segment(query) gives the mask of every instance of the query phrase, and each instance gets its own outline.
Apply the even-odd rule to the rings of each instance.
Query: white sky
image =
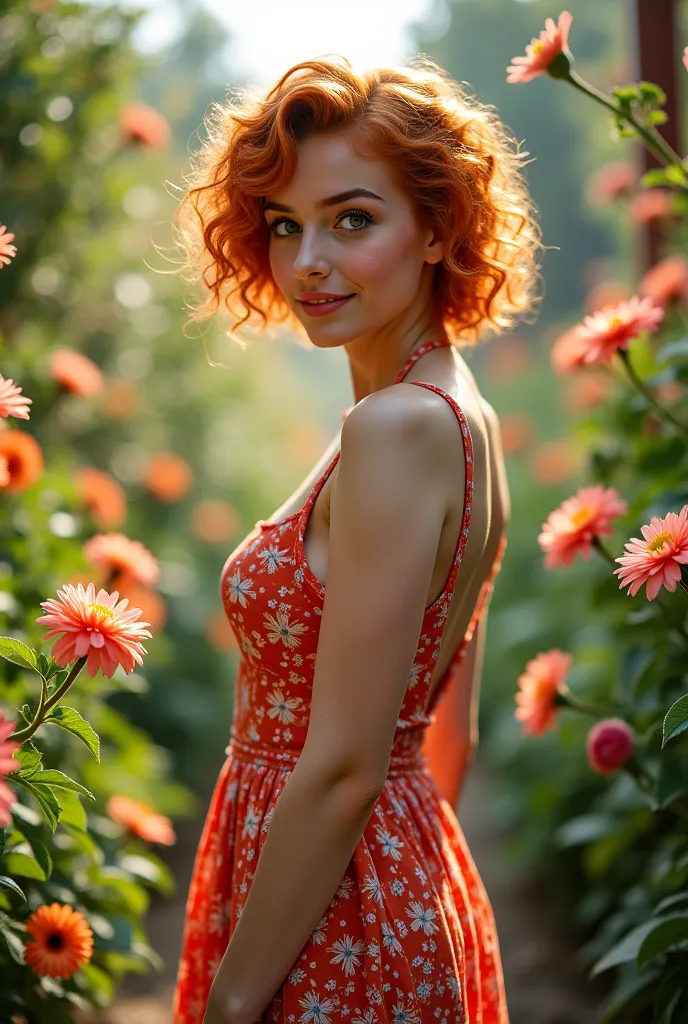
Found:
[[[202,0],[205,5],[234,33],[234,44],[228,57],[231,61],[233,76],[261,85],[270,84],[295,62],[326,54],[343,54],[355,65],[366,66],[397,62],[415,53],[407,34],[410,23],[419,20],[441,35],[445,14],[445,0],[239,0]],[[144,50],[154,50],[176,35],[177,23],[174,11],[165,0],[125,0],[126,5],[146,8],[149,12],[142,20],[136,39],[137,46]]]

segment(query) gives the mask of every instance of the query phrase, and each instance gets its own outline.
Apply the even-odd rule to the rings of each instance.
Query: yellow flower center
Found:
[[[94,602],[88,605],[89,609],[92,609],[103,617],[112,620],[114,617],[112,609],[102,604]],[[96,631],[99,632],[99,631],[96,627]],[[89,632],[90,630],[92,627],[89,627]]]
[[[534,45],[533,50],[533,55],[538,56],[541,51],[543,48],[543,44],[540,42],[538,42]]]
[[[574,526],[579,526],[583,524],[590,516],[590,508],[584,507],[578,511],[571,516],[571,521]]]
[[[610,319],[608,323],[611,328],[616,328],[622,326],[623,322],[622,318],[618,316],[615,316]]]
[[[647,551],[652,552],[660,551],[666,541],[670,546],[674,539],[670,533],[664,531],[656,536],[648,545]]]

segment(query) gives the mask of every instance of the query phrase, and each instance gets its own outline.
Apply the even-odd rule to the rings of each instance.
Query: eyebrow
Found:
[[[316,211],[343,203],[359,197],[370,198],[384,202],[386,201],[382,197],[371,191],[363,188],[354,188],[315,202]],[[272,210],[289,213],[294,212],[289,206],[274,202],[268,202],[263,207],[263,211]]]

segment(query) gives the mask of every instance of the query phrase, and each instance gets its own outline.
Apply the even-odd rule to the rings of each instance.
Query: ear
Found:
[[[425,236],[426,241],[425,248],[425,261],[430,264],[437,264],[443,259],[445,246],[443,237],[441,237],[438,229],[433,227],[428,229]]]

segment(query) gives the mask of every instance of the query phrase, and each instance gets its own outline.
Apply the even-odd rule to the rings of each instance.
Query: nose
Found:
[[[330,272],[330,266],[323,249],[323,244],[316,230],[308,231],[304,229],[293,266],[294,273],[300,279],[307,279],[313,275],[320,277],[327,277]]]

